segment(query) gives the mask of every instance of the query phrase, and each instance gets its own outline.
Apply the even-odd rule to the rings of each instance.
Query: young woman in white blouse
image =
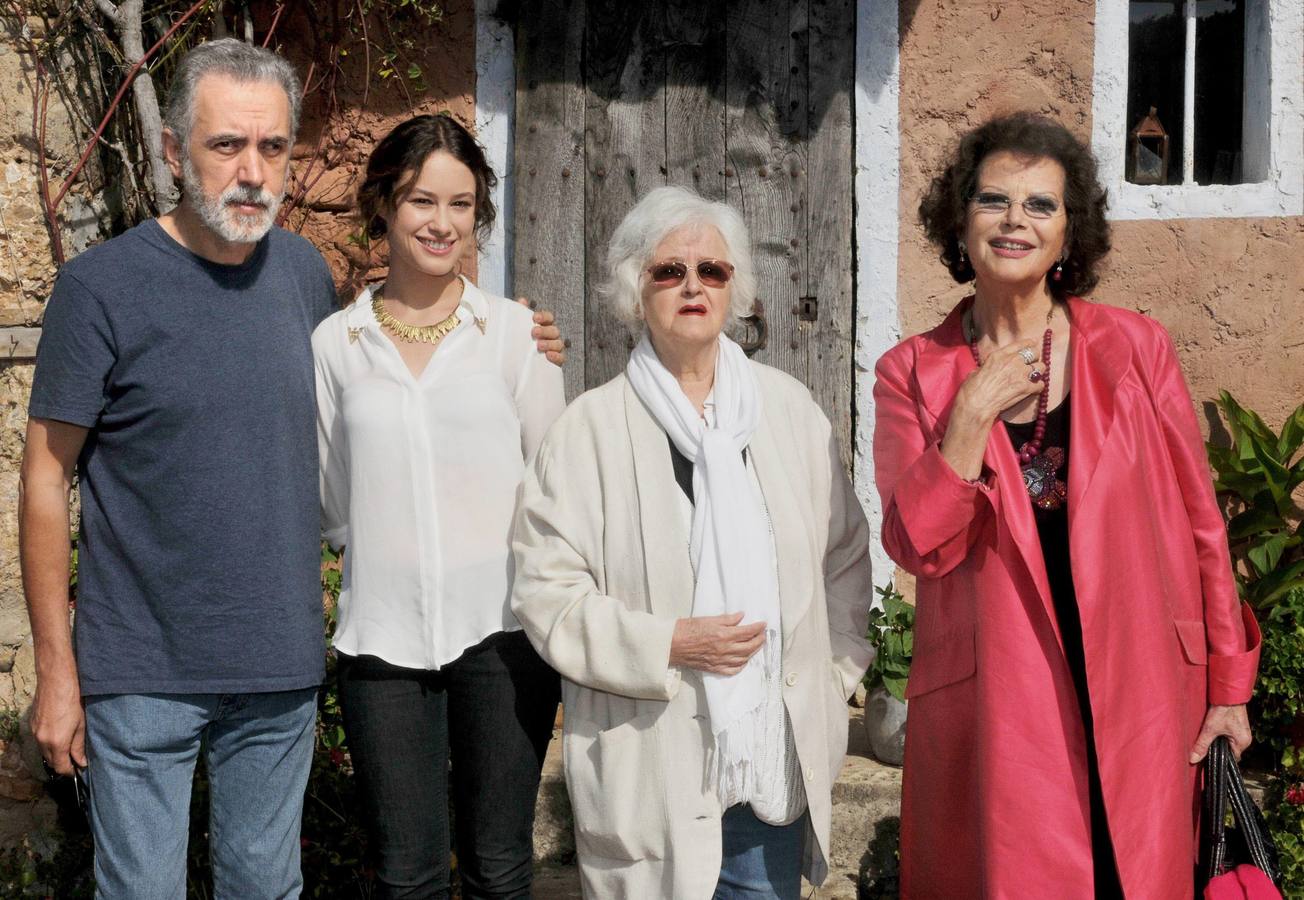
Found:
[[[531,312],[518,304],[485,294],[459,273],[460,263],[494,219],[489,193],[496,179],[471,135],[451,117],[416,116],[398,126],[375,147],[359,192],[359,208],[372,238],[385,237],[389,251],[388,279],[322,323],[314,333],[324,520],[329,543],[347,547],[334,643],[346,737],[366,804],[382,897],[448,897],[449,889],[448,787],[451,783],[462,897],[521,897],[530,893],[533,815],[539,775],[559,699],[558,677],[534,652],[509,607],[513,573],[509,539],[519,485],[528,459],[565,404],[561,371],[536,350]]]

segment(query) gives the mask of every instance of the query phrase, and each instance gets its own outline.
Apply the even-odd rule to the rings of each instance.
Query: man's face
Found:
[[[167,132],[168,163],[174,175],[182,180],[184,196],[204,224],[220,238],[229,243],[255,243],[272,227],[283,197],[291,145],[290,102],[282,87],[274,82],[241,82],[219,73],[203,76],[196,87],[193,120],[187,144],[184,148]]]

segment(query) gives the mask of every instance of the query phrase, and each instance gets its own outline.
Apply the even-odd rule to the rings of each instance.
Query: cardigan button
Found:
[[[814,768],[807,768],[805,771],[805,776],[807,781],[813,781],[815,776]]]
[[[797,674],[794,672],[790,672],[786,677],[785,681],[786,685],[790,687],[795,685],[797,681]]]

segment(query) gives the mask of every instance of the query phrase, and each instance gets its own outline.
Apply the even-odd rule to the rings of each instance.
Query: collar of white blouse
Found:
[[[440,343],[437,349],[420,374],[414,374],[403,361],[393,343],[384,333],[373,312],[371,302],[376,286],[369,286],[360,293],[346,314],[346,323],[351,345],[356,340],[365,341],[372,350],[367,354],[378,353],[371,358],[385,368],[392,370],[392,374],[402,382],[417,386],[437,380],[449,356],[449,348],[468,339],[468,334],[478,337],[484,333],[489,320],[490,303],[486,295],[464,276],[459,276],[463,283],[463,292],[457,309],[462,321]]]

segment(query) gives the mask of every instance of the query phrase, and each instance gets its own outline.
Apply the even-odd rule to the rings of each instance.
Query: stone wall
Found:
[[[902,4],[900,117],[902,130],[899,283],[903,334],[915,334],[932,326],[970,289],[952,282],[916,223],[919,198],[959,133],[997,113],[1029,108],[1060,119],[1086,143],[1091,140],[1095,0],[1033,0],[962,3],[906,0]],[[1225,387],[1275,427],[1304,399],[1304,266],[1304,217],[1134,221],[1114,223],[1112,252],[1093,300],[1147,312],[1166,326],[1175,340],[1194,399],[1205,408],[1206,430],[1212,414],[1207,402]]]

